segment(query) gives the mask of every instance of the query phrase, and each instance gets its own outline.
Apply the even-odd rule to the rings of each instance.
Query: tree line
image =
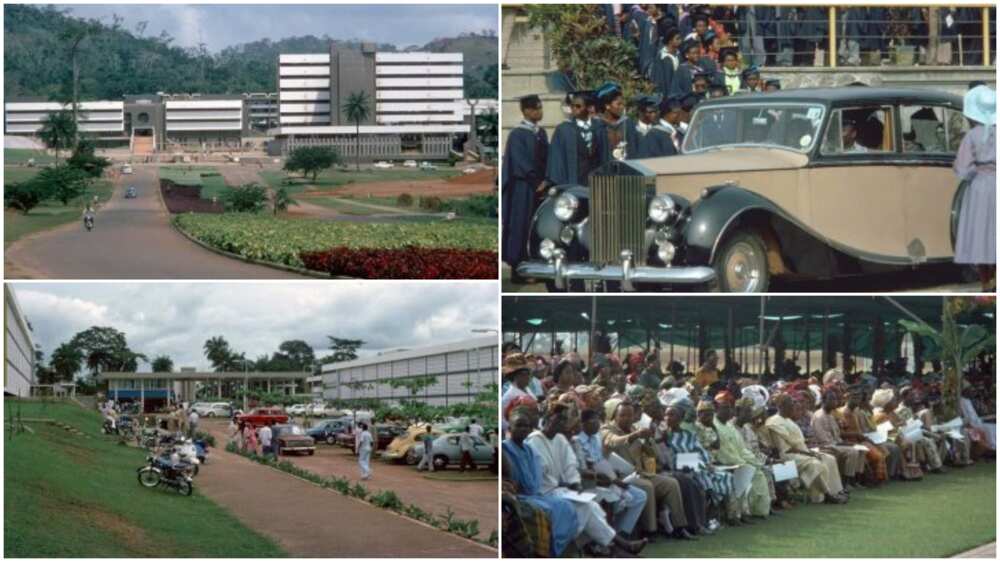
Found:
[[[140,22],[131,29],[124,26],[122,17],[115,15],[109,24],[93,19],[76,18],[56,6],[8,5],[4,7],[4,63],[5,93],[7,97],[36,96],[67,103],[73,99],[74,67],[79,73],[79,99],[118,99],[123,96],[159,92],[197,92],[207,94],[232,94],[274,91],[278,55],[282,53],[327,52],[331,41],[340,48],[360,48],[360,41],[344,41],[310,35],[273,41],[266,39],[229,47],[216,54],[210,53],[204,44],[187,48],[174,45],[174,38],[164,31],[158,36],[146,36],[147,22]],[[495,65],[466,66],[466,90],[469,97],[497,97],[498,69]],[[496,38],[474,34],[457,43],[468,52],[467,59],[496,60]],[[377,45],[379,51],[397,51],[393,44]],[[433,51],[438,39],[424,47]]]

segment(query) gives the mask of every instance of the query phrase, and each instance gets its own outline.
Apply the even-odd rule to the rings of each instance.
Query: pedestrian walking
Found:
[[[476,419],[474,417],[470,422],[469,428],[469,432],[472,436],[481,438],[484,428],[478,424]]]
[[[471,454],[473,447],[473,438],[470,432],[470,426],[467,426],[464,433],[459,436],[459,444],[461,452],[460,467],[459,465],[460,472],[464,472],[467,465],[471,470],[475,469]]]
[[[433,460],[433,445],[434,437],[432,433],[432,426],[426,426],[426,431],[422,438],[422,442],[424,446],[423,455],[417,467],[418,471],[426,469],[432,472],[435,471]]]
[[[248,451],[257,454],[257,438],[255,430],[251,424],[244,424],[243,441],[243,449],[246,453]]]
[[[189,437],[194,438],[199,424],[200,417],[196,411],[192,410],[188,417],[188,425]]]
[[[368,430],[368,425],[362,421],[359,425],[360,432],[356,435],[356,451],[358,455],[358,461],[361,472],[361,479],[366,480],[370,479],[372,474],[370,466],[370,459],[373,447],[373,441],[371,433]]]
[[[960,180],[969,182],[960,207],[955,248],[955,263],[972,264],[977,267],[983,291],[987,291],[995,287],[996,235],[996,109],[995,92],[987,86],[980,84],[966,93],[963,106],[963,113],[974,125],[962,140],[954,164],[954,171]]]
[[[263,426],[259,431],[259,436],[261,447],[261,454],[264,456],[272,455],[273,451],[272,440],[273,434],[269,424]]]

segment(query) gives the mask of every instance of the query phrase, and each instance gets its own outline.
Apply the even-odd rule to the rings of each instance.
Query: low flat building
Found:
[[[30,395],[32,386],[36,384],[35,375],[36,358],[31,326],[25,317],[9,284],[4,284],[5,325],[5,343],[4,350],[5,362],[4,385],[4,394],[13,396],[26,397]]]
[[[363,399],[380,399],[392,404],[405,399],[416,399],[431,405],[446,405],[471,402],[476,395],[498,382],[499,350],[496,336],[486,336],[435,346],[409,350],[388,352],[377,356],[346,362],[324,365],[321,373],[324,399],[349,401]],[[394,388],[390,382],[432,375],[437,381],[413,396],[405,387]]]
[[[447,159],[451,153],[455,135],[468,135],[470,127],[465,118],[463,53],[378,53],[372,44],[363,44],[360,50],[337,49],[332,43],[328,53],[295,54],[278,55],[278,87],[280,123],[272,151],[285,154],[301,146],[331,146],[349,160],[359,156],[363,159]],[[369,101],[369,116],[357,125],[342,110],[350,95],[363,93]]]
[[[211,372],[200,372],[193,369],[183,369],[177,372],[140,373],[130,372],[105,372],[98,375],[98,381],[108,383],[107,397],[116,401],[139,402],[142,411],[150,411],[182,402],[193,402],[198,400],[199,387],[211,387],[210,391],[202,394],[202,401],[218,400],[223,401],[235,399],[240,390],[257,390],[263,392],[293,395],[310,375],[310,371],[296,372],[259,372],[255,371]],[[248,403],[244,398],[244,409]]]
[[[114,141],[123,142],[127,139],[124,112],[124,102],[119,100],[82,101],[77,109],[79,131],[102,143]],[[45,121],[51,114],[63,111],[72,111],[72,105],[49,101],[42,98],[18,98],[4,103],[4,134],[15,135],[37,136],[42,129]]]

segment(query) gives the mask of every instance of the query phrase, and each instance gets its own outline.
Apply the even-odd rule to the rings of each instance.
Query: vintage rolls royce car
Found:
[[[521,276],[544,280],[549,290],[654,290],[668,286],[694,286],[732,292],[765,292],[773,278],[818,279],[880,272],[952,260],[957,212],[963,191],[950,166],[968,125],[959,96],[928,90],[854,86],[834,89],[805,89],[719,98],[702,103],[694,112],[679,156],[611,162],[591,175],[588,185],[553,186],[533,217],[527,260],[516,267]]]

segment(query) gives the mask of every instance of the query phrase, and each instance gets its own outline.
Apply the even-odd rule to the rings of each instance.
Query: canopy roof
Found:
[[[601,296],[560,297],[504,296],[502,311],[503,330],[507,332],[528,333],[590,332],[591,312],[596,298],[597,328],[618,337],[621,346],[646,345],[647,339],[681,345],[697,345],[697,326],[704,325],[706,346],[722,348],[731,313],[735,345],[752,345],[760,342],[760,322],[763,310],[765,338],[771,342],[782,341],[789,350],[818,349],[822,347],[824,323],[829,337],[841,341],[845,334],[850,336],[854,354],[871,357],[876,322],[881,321],[886,350],[897,347],[905,332],[897,321],[917,317],[936,328],[940,327],[944,301],[943,297],[905,296],[848,296],[844,297],[780,296],[767,297],[723,295],[709,297],[665,296]],[[995,332],[994,307],[963,314],[959,322],[981,324],[991,332]],[[933,345],[925,339],[926,349],[933,354]]]

